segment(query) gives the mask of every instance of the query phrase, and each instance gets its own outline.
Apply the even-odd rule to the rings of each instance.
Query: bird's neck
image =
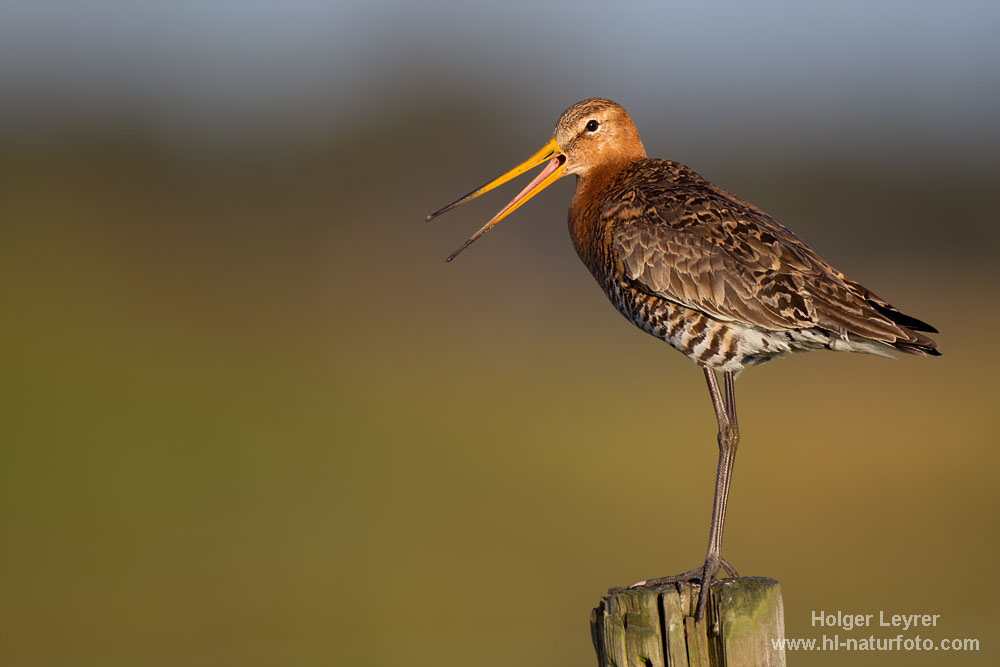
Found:
[[[605,164],[578,175],[576,191],[570,206],[568,221],[570,234],[577,252],[581,259],[596,276],[603,263],[600,252],[603,230],[601,224],[601,206],[606,201],[608,193],[614,186],[619,175],[632,164],[642,158],[638,157]]]
[[[646,156],[637,156],[623,157],[618,160],[604,163],[578,175],[576,191],[571,204],[571,210],[585,208],[590,203],[597,202],[603,198],[599,196],[612,185],[618,175],[632,164]]]

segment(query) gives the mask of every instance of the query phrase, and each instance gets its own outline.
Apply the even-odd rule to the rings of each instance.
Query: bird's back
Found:
[[[638,160],[578,191],[570,211],[570,229],[577,251],[616,307],[640,328],[663,339],[700,364],[723,370],[735,370],[795,351],[828,349],[886,354],[893,348],[913,354],[938,355],[935,342],[920,332],[935,332],[935,328],[904,314],[834,268],[776,220],[754,206],[722,190],[680,163],[649,158]]]

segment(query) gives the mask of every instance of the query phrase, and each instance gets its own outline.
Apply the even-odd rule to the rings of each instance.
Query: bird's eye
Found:
[[[596,132],[599,127],[598,121],[594,120],[589,120],[585,127],[586,131],[591,132]]]

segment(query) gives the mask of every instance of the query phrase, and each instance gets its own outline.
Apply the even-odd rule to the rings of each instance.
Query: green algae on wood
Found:
[[[591,632],[600,667],[785,667],[785,657],[781,646],[784,638],[783,607],[778,581],[766,578],[747,577],[713,582],[705,621],[695,624],[694,618],[699,586],[690,582],[647,588],[611,589],[591,615]]]

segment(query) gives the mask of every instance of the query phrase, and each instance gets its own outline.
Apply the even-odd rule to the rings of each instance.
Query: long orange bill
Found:
[[[535,154],[513,169],[428,216],[426,220],[428,221],[499,186],[548,160],[547,165],[523,190],[471,237],[447,257],[446,261],[450,261],[494,226],[546,187],[566,174],[565,165],[565,158],[554,138]]]

